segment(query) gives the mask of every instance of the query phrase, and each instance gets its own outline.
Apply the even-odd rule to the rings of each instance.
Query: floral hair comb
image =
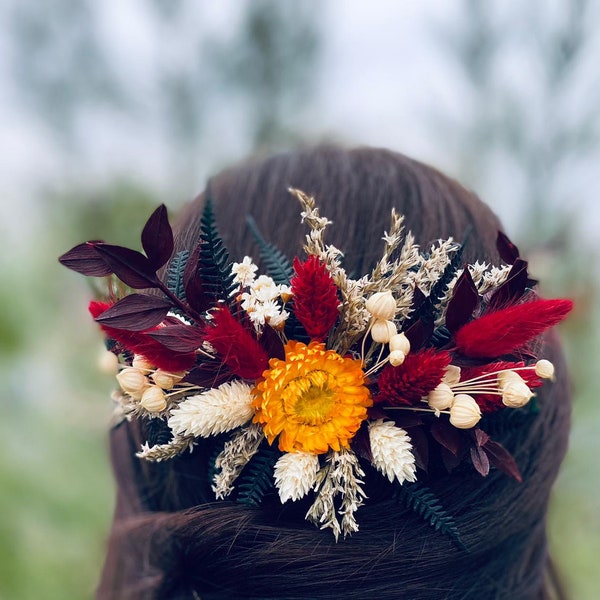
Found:
[[[200,239],[194,251],[174,253],[173,234],[163,205],[147,221],[141,236],[144,253],[94,240],[77,246],[59,258],[64,266],[90,277],[115,276],[130,288],[155,290],[150,294],[129,293],[117,301],[90,302],[89,310],[106,335],[108,348],[118,362],[120,391],[114,394],[119,417],[147,419],[148,439],[137,455],[151,461],[167,460],[195,447],[201,437],[212,442],[212,487],[217,499],[231,498],[254,506],[277,491],[281,502],[312,499],[305,518],[321,528],[330,528],[336,538],[359,530],[355,514],[366,498],[364,479],[368,470],[389,480],[393,495],[461,546],[458,530],[432,493],[417,480],[433,469],[451,471],[464,462],[485,477],[492,466],[520,481],[519,470],[511,454],[481,428],[481,417],[508,410],[536,411],[533,390],[555,374],[551,362],[535,357],[535,341],[545,330],[560,322],[572,308],[572,301],[539,299],[516,247],[500,232],[497,246],[505,266],[462,265],[463,246],[450,239],[435,243],[426,254],[420,251],[411,233],[403,230],[403,217],[392,211],[390,231],[384,235],[383,256],[369,275],[352,280],[342,266],[342,253],[323,239],[329,221],[320,215],[313,199],[298,190],[289,190],[302,205],[301,219],[308,227],[304,260],[297,257],[292,262],[262,238],[252,220],[248,220],[269,273],[260,275],[250,257],[232,264],[216,228],[212,204],[209,198],[202,214]],[[168,264],[163,278],[157,273]]]

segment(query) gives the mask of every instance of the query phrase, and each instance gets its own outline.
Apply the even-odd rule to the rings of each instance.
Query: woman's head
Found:
[[[309,504],[268,502],[257,507],[231,502],[215,502],[211,489],[212,463],[209,445],[200,442],[193,452],[157,465],[141,461],[134,455],[148,435],[147,426],[137,421],[120,425],[110,435],[119,496],[109,552],[99,592],[100,597],[221,598],[543,598],[543,582],[547,559],[545,520],[549,491],[565,451],[570,409],[563,364],[555,338],[547,338],[542,354],[557,365],[558,380],[539,393],[539,414],[492,422],[488,431],[513,454],[524,479],[521,484],[494,469],[483,479],[471,468],[461,467],[452,473],[432,472],[421,495],[420,508],[444,530],[444,519],[435,519],[442,507],[453,519],[468,553],[420,518],[408,505],[380,490],[367,473],[367,502],[358,512],[359,532],[336,543],[332,536],[303,521]],[[243,164],[215,176],[209,185],[218,226],[233,261],[259,254],[246,219],[251,216],[264,237],[290,258],[300,254],[306,231],[299,221],[297,201],[286,191],[292,186],[316,197],[322,215],[334,222],[327,230],[327,241],[345,252],[343,267],[356,278],[370,271],[381,256],[383,230],[388,230],[392,207],[405,216],[405,223],[423,249],[438,238],[466,239],[464,261],[500,262],[495,241],[500,224],[492,212],[472,193],[430,167],[385,150],[363,149],[348,151],[332,147],[319,147]],[[199,238],[204,193],[181,213],[176,229],[176,250],[193,250]]]

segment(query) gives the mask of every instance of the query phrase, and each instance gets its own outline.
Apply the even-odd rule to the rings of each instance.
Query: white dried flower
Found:
[[[253,324],[262,326],[273,318],[277,318],[280,314],[280,309],[276,302],[272,300],[268,300],[263,303],[257,303],[249,313],[250,319]]]
[[[206,437],[229,431],[246,423],[252,418],[254,411],[251,405],[252,401],[252,387],[240,381],[231,381],[223,384],[216,388],[210,389],[198,395],[189,397],[178,405],[172,412],[168,422],[169,426],[176,435],[192,435],[196,437]]]
[[[502,403],[511,408],[519,408],[526,405],[534,395],[530,388],[523,382],[511,381],[502,386]]]
[[[280,331],[284,328],[287,319],[288,319],[290,312],[283,310],[277,314],[269,317],[267,323],[274,329]]]
[[[405,353],[399,350],[392,350],[389,355],[389,363],[395,367],[399,366],[404,363],[406,357]]]
[[[234,275],[234,282],[238,283],[242,287],[248,286],[255,280],[255,273],[258,269],[258,266],[254,264],[251,257],[245,256],[241,263],[234,262],[232,266],[231,270]]]
[[[279,291],[279,294],[283,302],[286,303],[290,301],[292,299],[293,295],[292,291],[290,286],[284,284],[280,284],[278,287]]]
[[[390,337],[389,346],[391,352],[395,351],[399,351],[406,355],[410,352],[410,342],[404,333],[399,333]]]
[[[386,321],[377,319],[379,320],[375,320],[371,328],[371,336],[374,341],[380,343],[388,343],[391,337],[397,333],[397,329],[395,324],[391,321]]]
[[[264,303],[279,297],[279,290],[273,279],[265,275],[260,275],[252,285],[251,288],[252,293],[258,302]]]
[[[459,394],[455,396],[453,404],[450,410],[450,423],[454,426],[461,429],[469,429],[475,426],[481,418],[481,411],[474,398],[466,394]]]
[[[543,379],[547,379],[554,380],[555,370],[553,363],[546,359],[538,360],[535,366],[535,372],[537,376]]]
[[[278,460],[274,468],[274,473],[275,483],[278,490],[281,502],[283,503],[290,499],[295,501],[303,497],[308,493],[315,483],[319,466],[318,456],[307,452],[289,452],[283,454]]]
[[[367,299],[365,306],[366,308],[376,320],[388,321],[394,318],[396,311],[396,302],[391,292],[389,290],[384,292],[377,292]]]
[[[416,471],[415,458],[412,452],[411,440],[406,431],[399,427],[395,426],[393,422],[380,419],[369,424],[369,434],[373,465],[392,482],[396,478],[401,485],[405,481],[416,481]]]
[[[460,382],[461,372],[461,368],[457,366],[453,365],[448,365],[443,378],[442,381],[450,386],[456,385]]]
[[[143,408],[152,413],[163,411],[167,405],[165,395],[162,389],[157,386],[149,386],[143,393],[140,402]]]
[[[435,410],[436,416],[439,416],[440,411],[450,409],[454,402],[454,393],[447,383],[442,382],[428,394],[427,400],[430,407]]]
[[[117,380],[122,390],[136,399],[139,399],[144,391],[149,385],[148,381],[143,372],[136,368],[129,367],[122,370],[116,377]]]

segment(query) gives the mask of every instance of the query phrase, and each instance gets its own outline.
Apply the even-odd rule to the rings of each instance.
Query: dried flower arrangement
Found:
[[[119,359],[116,410],[122,419],[147,418],[162,434],[142,445],[138,457],[158,462],[192,450],[199,437],[215,439],[213,491],[218,499],[229,497],[255,505],[275,489],[282,503],[313,495],[306,519],[338,536],[358,531],[356,512],[366,498],[363,480],[366,468],[380,472],[403,496],[405,504],[462,547],[459,532],[428,488],[412,483],[429,470],[428,457],[436,455],[448,472],[465,462],[485,477],[492,466],[520,481],[519,469],[509,452],[479,427],[482,414],[531,406],[533,390],[555,374],[551,362],[534,357],[534,342],[547,329],[560,322],[572,308],[572,301],[539,299],[516,247],[500,232],[497,246],[505,266],[462,265],[462,246],[451,239],[439,242],[422,254],[399,214],[392,212],[390,231],[384,234],[383,256],[369,275],[354,280],[344,271],[341,251],[324,242],[328,220],[320,215],[312,197],[292,188],[302,208],[301,217],[309,229],[305,242],[306,260],[295,257],[292,263],[261,236],[252,220],[248,220],[269,274],[256,276],[258,268],[249,257],[232,264],[217,230],[211,200],[205,202],[199,242],[193,252],[174,253],[173,235],[164,205],[155,210],[141,233],[144,253],[96,241],[80,244],[59,258],[64,266],[90,277],[115,276],[131,289],[157,289],[156,295],[130,293],[115,302],[91,302],[89,310],[104,332],[111,352]],[[164,279],[156,273],[168,263]]]

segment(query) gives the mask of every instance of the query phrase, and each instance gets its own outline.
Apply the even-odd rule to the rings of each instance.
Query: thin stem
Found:
[[[186,314],[199,324],[203,321],[201,315],[194,310],[187,304],[182,301],[165,285],[158,279],[158,286],[161,291],[179,308]]]

